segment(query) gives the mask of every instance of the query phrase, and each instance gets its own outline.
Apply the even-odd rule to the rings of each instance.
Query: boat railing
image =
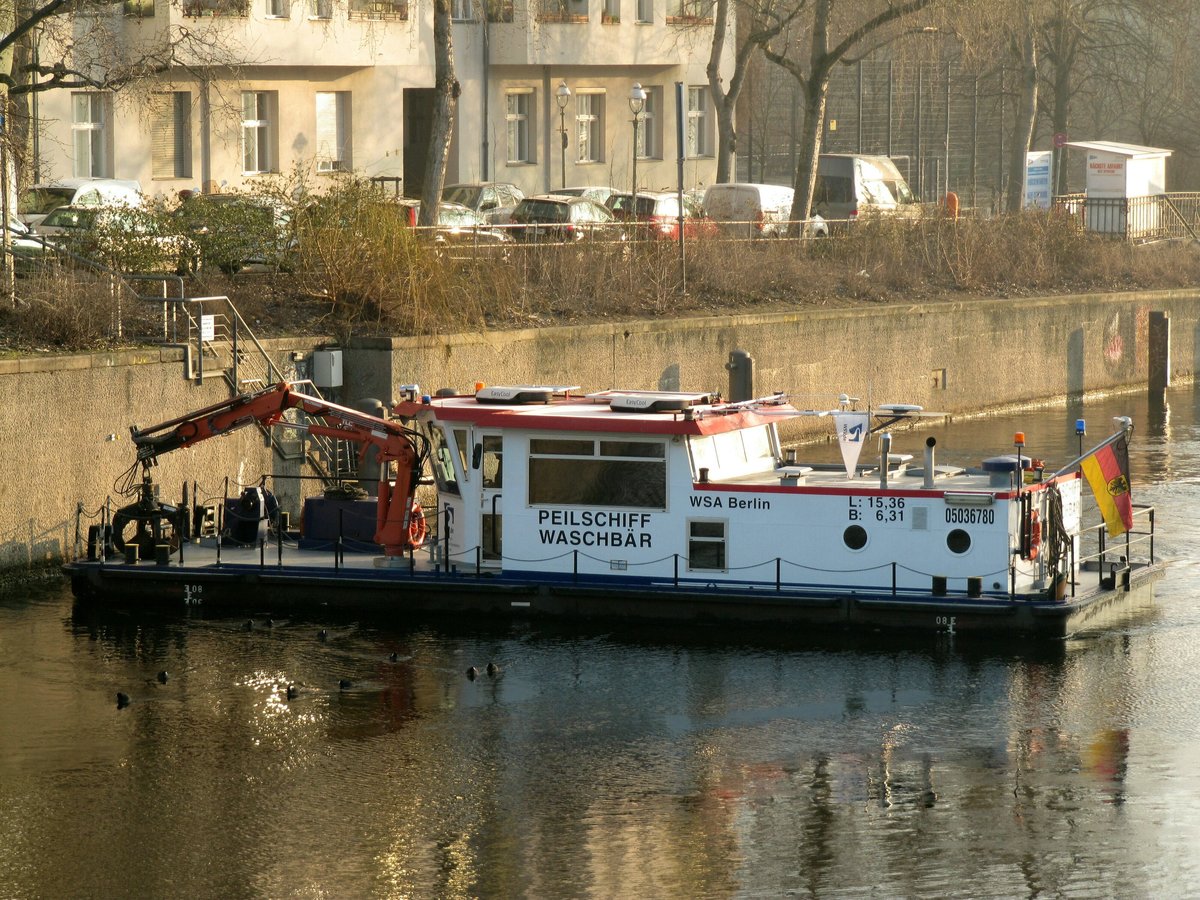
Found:
[[[1108,537],[1107,527],[1103,522],[1080,530],[1081,546],[1077,562],[1081,570],[1095,568],[1099,582],[1103,584],[1117,572],[1128,567],[1132,561],[1144,561],[1150,564],[1155,562],[1154,538],[1155,534],[1155,510],[1153,506],[1133,504],[1133,527],[1115,539]]]

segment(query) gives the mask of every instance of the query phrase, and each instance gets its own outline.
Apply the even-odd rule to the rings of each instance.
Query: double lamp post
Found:
[[[632,178],[631,193],[632,213],[636,219],[637,166],[640,119],[645,109],[647,93],[640,83],[633,83],[628,100],[629,107],[633,115]],[[560,186],[565,189],[566,185],[566,153],[568,141],[565,119],[566,109],[573,94],[563,79],[556,90],[555,96],[560,113],[560,132],[561,136],[560,155]]]

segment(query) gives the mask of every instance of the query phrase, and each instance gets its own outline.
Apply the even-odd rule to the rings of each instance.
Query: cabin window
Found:
[[[433,426],[429,429],[432,449],[430,461],[434,477],[440,492],[448,492],[456,495],[460,493],[453,464],[453,455],[447,441],[445,433],[441,427]]]
[[[460,468],[464,476],[463,481],[470,481],[470,468],[466,453],[466,449],[469,445],[468,438],[468,433],[466,429],[459,428],[452,431],[460,463]]]
[[[846,546],[852,550],[861,550],[866,546],[868,539],[868,535],[866,531],[862,526],[856,525],[851,525],[845,529],[843,536],[843,540]]]
[[[688,570],[726,570],[726,522],[722,520],[688,520]]]
[[[488,488],[500,488],[504,486],[504,439],[497,434],[484,434],[483,439],[483,487]]]
[[[702,468],[708,468],[713,475],[719,477],[735,477],[756,472],[769,471],[775,467],[777,452],[770,426],[758,426],[700,438],[692,437],[689,443],[691,451],[694,476]]]
[[[583,505],[601,507],[625,507],[664,510],[666,506],[666,446],[663,440],[648,441],[567,438],[561,439],[537,438],[530,441],[528,502],[532,505]]]
[[[954,529],[948,533],[946,540],[948,549],[955,554],[961,554],[965,553],[970,549],[972,541],[969,533],[961,529]]]

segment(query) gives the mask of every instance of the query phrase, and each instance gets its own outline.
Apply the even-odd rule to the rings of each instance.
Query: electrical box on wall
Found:
[[[312,353],[311,362],[312,381],[320,388],[330,388],[341,387],[343,383],[342,360],[342,350],[317,350]]]

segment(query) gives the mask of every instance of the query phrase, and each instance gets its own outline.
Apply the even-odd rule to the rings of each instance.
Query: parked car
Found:
[[[814,189],[813,210],[830,220],[853,221],[868,214],[910,216],[919,214],[921,205],[893,161],[886,156],[829,153],[819,155],[816,185]]]
[[[640,191],[637,196],[636,217],[634,213],[632,195],[628,192],[611,194],[605,204],[617,220],[629,222],[635,219],[639,226],[631,237],[672,240],[679,240],[679,195],[673,192],[657,191]],[[684,235],[686,240],[716,236],[719,232],[718,224],[705,215],[701,206],[685,194],[684,199]]]
[[[570,242],[587,239],[618,238],[618,234],[612,227],[616,220],[607,208],[586,198],[551,194],[525,198],[518,204],[512,215],[514,239],[527,242],[548,241]]]
[[[523,192],[513,184],[496,182],[452,184],[443,188],[442,200],[463,205],[477,213],[491,223],[503,224],[508,222],[514,209],[524,196]]]
[[[18,199],[18,216],[25,224],[36,226],[52,211],[61,206],[81,206],[122,205],[134,207],[142,205],[143,201],[139,182],[130,180],[78,178],[71,178],[51,183],[36,184],[21,193]]]
[[[493,245],[513,242],[513,238],[505,231],[497,227],[469,208],[459,203],[442,202],[439,206],[437,222],[433,231],[433,239],[440,244],[474,244]],[[419,200],[401,197],[397,202],[403,210],[405,221],[410,227],[417,227],[421,204]]]
[[[289,270],[295,266],[298,244],[290,211],[285,204],[273,198],[239,193],[194,194],[183,201],[175,213],[181,231],[191,236],[199,248],[202,264],[214,266],[229,275],[243,272]]]
[[[189,273],[199,266],[199,251],[194,241],[179,234],[168,233],[159,222],[141,210],[121,207],[95,206],[63,206],[52,211],[35,227],[36,234],[44,240],[46,249],[63,249],[85,259],[104,264],[123,271]]]
[[[778,185],[753,183],[712,184],[705,190],[703,206],[705,213],[719,224],[721,233],[731,237],[755,238],[787,236],[789,229],[794,192],[791,187]],[[804,236],[827,236],[828,224],[822,216],[814,216],[804,226]]]
[[[594,201],[603,205],[607,202],[608,198],[619,191],[611,186],[579,186],[559,189],[551,192],[563,196],[581,196]]]

